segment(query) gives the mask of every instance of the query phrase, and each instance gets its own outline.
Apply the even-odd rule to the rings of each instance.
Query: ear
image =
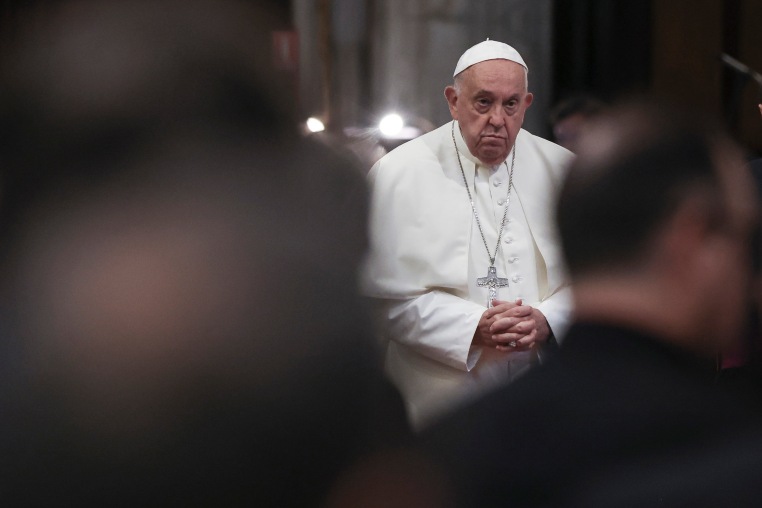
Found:
[[[451,115],[454,120],[458,120],[457,108],[458,94],[456,90],[453,86],[447,86],[444,91],[444,94],[448,103],[449,108]]]
[[[528,108],[530,107],[533,101],[533,94],[531,93],[527,93],[525,97],[525,107]]]
[[[709,228],[706,215],[701,208],[701,204],[689,198],[686,202],[682,204],[666,224],[660,236],[662,241],[661,251],[667,264],[667,273],[676,276],[682,276],[686,281],[691,280],[696,281],[700,279],[711,271],[716,261],[716,240],[714,232]]]

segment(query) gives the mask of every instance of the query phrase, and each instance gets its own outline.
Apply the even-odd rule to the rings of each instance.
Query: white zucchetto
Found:
[[[523,66],[528,72],[528,68],[521,56],[513,47],[504,43],[487,39],[487,40],[477,44],[465,51],[458,61],[453,76],[454,77],[472,65],[488,60],[499,59],[503,59],[515,62]]]

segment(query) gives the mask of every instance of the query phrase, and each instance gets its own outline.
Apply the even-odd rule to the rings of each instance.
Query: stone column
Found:
[[[450,119],[443,94],[444,87],[452,82],[452,72],[459,57],[468,47],[488,38],[511,44],[520,52],[530,68],[529,79],[530,89],[535,95],[535,101],[527,114],[525,127],[532,132],[544,136],[548,134],[547,116],[552,98],[552,0],[483,0],[476,2],[465,0],[388,0],[374,2],[374,30],[371,41],[372,51],[371,79],[372,109],[380,113],[385,110],[396,109],[411,116],[423,118],[438,126]]]

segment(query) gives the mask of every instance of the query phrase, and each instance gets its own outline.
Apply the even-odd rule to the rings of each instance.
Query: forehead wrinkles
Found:
[[[525,69],[519,64],[505,60],[489,60],[474,65],[466,70],[456,78],[456,84],[460,82],[468,91],[484,91],[495,94],[502,93],[508,95],[518,93],[525,93],[527,89],[527,75]]]

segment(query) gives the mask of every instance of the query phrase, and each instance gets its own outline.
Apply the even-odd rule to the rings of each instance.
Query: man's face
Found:
[[[496,59],[478,63],[465,70],[458,76],[459,88],[450,86],[445,89],[445,93],[453,119],[458,121],[465,141],[471,153],[485,165],[492,166],[499,164],[507,158],[522,125],[526,109],[530,106],[533,96],[527,92],[525,68],[519,64],[508,60]]]
[[[757,227],[758,210],[750,175],[740,156],[727,153],[720,153],[717,162],[719,167],[720,189],[724,197],[726,209],[726,223],[720,230],[709,236],[710,241],[704,251],[712,253],[704,256],[703,277],[706,283],[704,287],[705,301],[705,308],[702,314],[711,316],[703,328],[705,336],[712,336],[720,347],[725,347],[739,337],[743,325],[750,296],[750,283],[752,274],[751,245],[753,228]]]

